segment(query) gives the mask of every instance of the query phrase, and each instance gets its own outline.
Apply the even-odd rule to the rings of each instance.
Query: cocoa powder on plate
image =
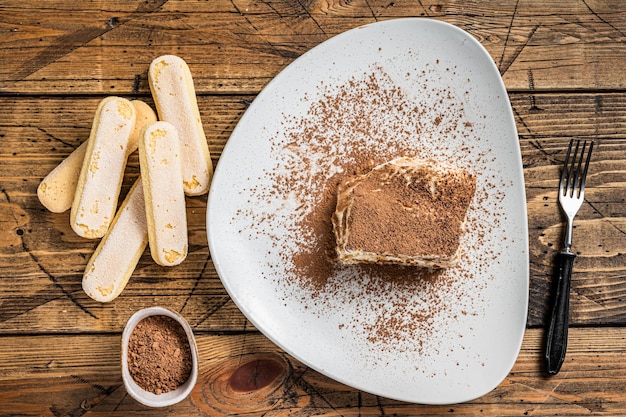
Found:
[[[454,92],[440,81],[449,76],[457,76],[455,68],[442,67],[438,61],[409,73],[392,75],[377,66],[338,85],[321,83],[317,94],[306,95],[302,100],[310,104],[305,116],[284,114],[282,125],[271,144],[271,152],[276,164],[257,178],[249,178],[250,187],[243,192],[258,204],[238,211],[237,222],[247,221],[239,231],[252,239],[269,239],[271,245],[267,255],[267,268],[261,271],[263,278],[274,281],[280,297],[285,304],[299,303],[312,314],[343,317],[338,329],[350,329],[351,337],[360,335],[374,351],[415,351],[425,355],[441,348],[440,342],[463,335],[443,334],[459,317],[481,315],[480,305],[481,293],[491,276],[483,275],[483,269],[500,256],[501,248],[489,249],[484,243],[503,218],[501,185],[487,168],[491,152],[478,150],[480,139],[474,132],[484,115],[468,116],[465,106],[471,91]],[[437,271],[390,265],[342,265],[336,259],[331,217],[335,209],[337,186],[345,178],[366,173],[375,166],[401,156],[439,160],[456,167],[466,168],[478,175],[476,195],[469,209],[460,255],[464,259],[458,267]],[[399,86],[415,83],[420,86],[408,90]]]
[[[128,349],[128,368],[133,379],[143,389],[158,395],[174,390],[186,382],[190,376],[192,367],[192,360],[191,349],[188,338],[183,328],[177,321],[170,317],[162,315],[155,315],[147,317],[139,322],[130,335]]]

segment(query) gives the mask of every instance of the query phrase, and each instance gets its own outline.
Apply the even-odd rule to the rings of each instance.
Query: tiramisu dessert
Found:
[[[332,219],[336,239],[338,259],[346,264],[363,263],[394,264],[416,266],[434,269],[452,267],[457,261],[456,256],[460,244],[466,213],[475,193],[476,177],[464,169],[455,168],[438,163],[412,158],[399,158],[377,166],[366,174],[346,179],[338,187],[337,207]]]

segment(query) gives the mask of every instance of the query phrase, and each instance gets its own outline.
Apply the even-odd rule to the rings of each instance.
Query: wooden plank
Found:
[[[624,176],[620,174],[626,167],[623,160],[625,139],[601,139],[595,150],[585,193],[585,201],[576,218],[574,233],[574,250],[578,255],[575,262],[572,287],[572,302],[571,318],[574,323],[605,324],[611,322],[622,322],[624,318],[623,302],[625,285],[621,274],[626,263],[624,234],[626,219],[622,213],[626,196],[624,189]],[[545,314],[553,279],[556,252],[561,249],[564,230],[564,221],[557,203],[558,176],[567,142],[566,137],[562,140],[534,140],[522,141],[526,164],[527,197],[528,201],[531,273],[529,325],[540,325]]]
[[[622,415],[626,414],[626,348],[623,343],[626,333],[624,328],[571,329],[567,359],[560,373],[550,378],[543,373],[542,356],[543,335],[541,330],[527,330],[519,357],[510,373],[495,390],[476,400],[462,404],[436,406],[418,405],[389,400],[349,388],[308,368],[257,333],[218,336],[208,333],[198,333],[200,376],[194,391],[181,403],[166,409],[168,413],[179,415],[231,415],[235,414],[260,415],[426,415],[497,416],[543,415],[590,416]],[[144,408],[127,395],[121,381],[119,344],[120,334],[99,335],[7,336],[0,338],[0,413],[11,414],[18,409],[23,416],[68,415],[109,415],[114,412],[135,416],[162,415],[164,410]],[[232,375],[246,376],[235,385]]]
[[[10,0],[0,6],[0,25],[6,34],[0,40],[0,93],[99,94],[129,94],[133,92],[147,93],[146,71],[151,60],[162,54],[174,53],[189,61],[199,94],[256,94],[282,69],[306,51],[335,35],[364,24],[402,17],[429,17],[457,25],[477,38],[492,56],[509,90],[622,89],[626,87],[626,78],[623,71],[626,53],[626,5],[620,0],[575,2],[565,7],[557,0],[545,1],[539,14],[533,1],[504,2],[496,0],[473,3],[457,0],[448,2],[403,0],[391,2],[384,0],[290,2],[286,0],[267,2],[217,0],[209,2],[192,1],[108,2],[106,10],[96,1],[81,2],[81,10],[76,10],[59,1],[46,1],[33,4]]]
[[[0,280],[0,333],[29,332],[118,331],[129,314],[138,308],[163,303],[183,312],[198,330],[240,330],[252,328],[226,294],[209,259],[205,229],[206,197],[187,198],[190,233],[190,256],[181,267],[169,269],[157,267],[146,252],[123,295],[112,305],[98,305],[83,294],[80,283],[82,272],[97,242],[78,238],[69,227],[68,213],[54,214],[47,212],[36,199],[36,187],[42,178],[88,136],[93,112],[100,98],[96,97],[0,97],[0,107],[13,109],[0,115],[1,139],[0,205],[3,214],[0,219],[0,274],[8,279]],[[574,249],[579,252],[573,278],[572,325],[626,324],[626,285],[622,279],[626,265],[626,217],[624,213],[626,166],[622,159],[626,148],[626,101],[622,94],[513,94],[511,99],[519,130],[528,200],[531,273],[529,326],[543,326],[551,289],[553,259],[560,245],[563,222],[556,201],[558,177],[568,139],[571,135],[587,138],[603,137],[595,152],[587,186],[586,202],[577,217]],[[229,135],[253,96],[201,96],[199,103],[212,154],[216,163]],[[138,173],[137,157],[132,157],[123,190],[125,194]]]

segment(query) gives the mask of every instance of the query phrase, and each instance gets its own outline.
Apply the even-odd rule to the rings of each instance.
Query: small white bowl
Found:
[[[187,397],[193,388],[197,380],[198,370],[198,357],[196,341],[191,328],[185,319],[177,313],[168,309],[161,307],[150,307],[138,311],[130,317],[124,329],[122,336],[122,356],[121,358],[123,382],[127,393],[137,401],[147,406],[154,407],[163,407],[175,404],[181,401]],[[186,334],[191,348],[192,362],[192,367],[189,379],[182,385],[175,390],[158,395],[143,389],[135,382],[129,371],[127,359],[128,359],[128,347],[130,335],[138,323],[145,318],[153,315],[161,315],[170,317],[177,321],[183,328]]]

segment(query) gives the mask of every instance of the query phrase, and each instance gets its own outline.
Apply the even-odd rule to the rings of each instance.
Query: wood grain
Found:
[[[462,27],[481,42],[492,56],[509,90],[569,90],[582,88],[615,90],[626,87],[622,58],[626,53],[626,5],[620,0],[572,2],[565,8],[560,0],[542,2],[541,14],[537,12],[535,3],[529,0],[473,2],[456,1],[366,0],[355,1],[317,0],[303,2],[283,1],[264,2],[219,0],[210,1],[109,1],[105,10],[98,1],[83,1],[79,9],[51,0],[33,3],[10,0],[0,6],[0,25],[5,31],[0,40],[0,93],[87,94],[129,94],[133,92],[147,92],[146,72],[150,61],[161,54],[174,53],[188,61],[200,94],[255,94],[282,69],[306,51],[337,34],[367,23],[403,17],[426,17],[440,20]]]
[[[168,414],[198,416],[223,416],[235,413],[255,416],[266,415],[404,415],[437,416],[441,415],[486,416],[556,415],[577,416],[623,415],[626,411],[626,348],[623,343],[626,330],[618,328],[573,329],[570,334],[568,357],[560,374],[555,377],[544,376],[541,362],[543,338],[542,330],[527,330],[519,357],[507,378],[493,391],[469,403],[440,406],[417,405],[390,400],[362,392],[355,391],[308,368],[259,334],[222,335],[198,334],[200,372],[198,382],[191,395],[181,403],[166,410]],[[126,415],[163,415],[163,410],[152,410],[140,405],[127,395],[122,385],[119,358],[120,335],[6,336],[0,339],[0,413],[9,413],[19,409],[24,416],[78,415],[103,416],[115,413]]]

